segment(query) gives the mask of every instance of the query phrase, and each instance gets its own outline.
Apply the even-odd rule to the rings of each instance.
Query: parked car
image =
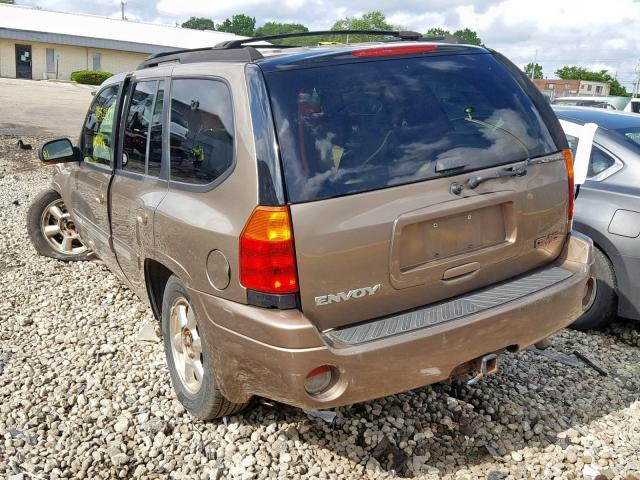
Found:
[[[571,229],[573,198],[572,161],[565,136],[550,106],[517,67],[499,54],[480,47],[423,41],[418,33],[390,32],[395,41],[266,50],[245,44],[257,39],[236,41],[214,48],[154,55],[133,72],[114,76],[103,84],[91,106],[77,148],[66,138],[44,144],[40,156],[46,164],[56,164],[52,187],[34,200],[28,219],[32,242],[39,253],[66,260],[85,259],[84,244],[150,305],[161,322],[168,365],[178,399],[196,417],[211,418],[239,411],[254,394],[308,409],[323,409],[368,400],[473,372],[475,381],[497,369],[497,354],[521,350],[572,323],[584,310],[591,288],[591,240]]]
[[[578,106],[591,107],[612,110],[616,110],[634,113],[640,113],[640,98],[634,98],[618,96],[574,96],[572,97],[562,97],[554,99],[552,103],[553,105],[562,106]]]
[[[562,124],[579,125],[594,123],[598,126],[593,140],[586,182],[580,187],[574,220],[574,228],[592,238],[595,244],[594,251],[595,262],[593,271],[597,281],[596,295],[592,307],[573,325],[580,329],[595,328],[606,324],[618,315],[636,320],[640,319],[640,255],[640,173],[640,116],[634,114],[575,107],[553,107]],[[579,143],[579,137],[568,135],[569,144],[574,153]]]

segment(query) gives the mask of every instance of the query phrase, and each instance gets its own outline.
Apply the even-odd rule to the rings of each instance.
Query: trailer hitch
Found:
[[[479,371],[475,376],[475,377],[467,381],[467,385],[473,385],[477,383],[484,378],[488,376],[497,372],[498,368],[497,355],[493,353],[491,354],[487,354],[480,358],[480,367]]]

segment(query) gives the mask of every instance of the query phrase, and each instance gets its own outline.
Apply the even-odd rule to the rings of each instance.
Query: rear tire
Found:
[[[592,274],[596,281],[595,298],[590,308],[570,326],[572,328],[581,331],[603,327],[615,319],[617,315],[617,309],[618,299],[616,291],[616,279],[614,270],[612,264],[603,252],[598,248],[594,246],[594,264],[592,270]]]
[[[69,214],[59,193],[52,189],[47,189],[38,194],[32,201],[27,214],[27,231],[34,248],[41,255],[64,261],[81,261],[88,260],[91,253],[89,249],[82,243]]]
[[[165,287],[162,306],[162,328],[165,353],[173,387],[179,400],[189,413],[198,418],[206,420],[234,414],[243,409],[248,403],[237,404],[226,399],[217,386],[210,347],[198,329],[198,319],[191,303],[187,289],[176,276],[172,274]]]

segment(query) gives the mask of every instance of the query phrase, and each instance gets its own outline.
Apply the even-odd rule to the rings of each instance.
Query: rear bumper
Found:
[[[550,268],[561,268],[571,273],[562,280],[544,289],[498,306],[429,326],[354,345],[337,344],[316,330],[301,312],[269,310],[237,304],[191,290],[191,296],[200,319],[205,343],[213,353],[217,380],[226,398],[236,402],[245,401],[254,394],[306,409],[321,409],[356,403],[408,390],[447,379],[456,368],[485,354],[503,350],[518,351],[571,324],[583,311],[582,303],[590,276],[592,260],[592,244],[590,239],[574,232],[569,238],[562,255]],[[312,397],[303,390],[305,377],[312,369],[325,364],[334,366],[339,375],[334,385],[321,397]]]

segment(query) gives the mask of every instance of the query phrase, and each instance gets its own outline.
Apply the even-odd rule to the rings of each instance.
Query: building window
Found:
[[[565,91],[570,91],[571,89],[571,84],[565,84],[564,87]]]
[[[555,84],[551,83],[547,83],[546,88],[549,90],[554,90],[555,88]]]
[[[588,85],[587,88],[588,91],[591,91],[592,89],[592,85]]]
[[[92,56],[92,70],[97,71],[101,71],[101,54],[99,53],[93,53]]]
[[[55,68],[54,49],[52,48],[46,48],[46,59],[47,73],[55,73],[56,69]]]
[[[602,93],[603,87],[601,86],[596,86],[596,92],[595,90],[596,95],[602,95]]]

